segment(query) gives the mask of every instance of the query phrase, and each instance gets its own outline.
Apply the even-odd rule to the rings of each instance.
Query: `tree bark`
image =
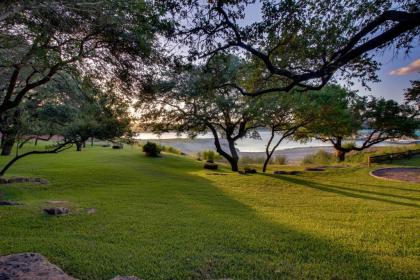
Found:
[[[239,170],[238,165],[239,157],[235,147],[235,141],[230,138],[226,139],[228,140],[229,148],[231,156],[231,160],[230,162],[232,171],[238,172],[237,171]]]
[[[82,142],[76,142],[76,151],[82,151],[82,144],[83,146]]]
[[[1,152],[1,156],[8,156],[11,154],[15,141],[15,137],[11,135],[5,135],[4,138]]]
[[[4,175],[5,173],[15,162],[24,157],[35,154],[49,154],[58,153],[70,148],[72,144],[70,143],[64,143],[57,146],[57,147],[52,150],[44,151],[32,151],[19,155],[17,155],[4,166],[0,171],[0,177]]]
[[[342,150],[336,150],[336,156],[339,162],[343,162],[345,159],[346,152]]]

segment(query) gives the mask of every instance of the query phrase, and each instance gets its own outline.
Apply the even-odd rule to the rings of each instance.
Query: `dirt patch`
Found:
[[[386,168],[382,169],[379,169],[371,172],[371,175],[379,178],[395,180],[411,182],[416,183],[420,183],[420,168]]]

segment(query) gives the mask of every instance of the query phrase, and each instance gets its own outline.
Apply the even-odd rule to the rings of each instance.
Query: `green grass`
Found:
[[[355,167],[298,175],[241,175],[224,170],[218,173],[202,170],[202,163],[181,156],[167,155],[161,158],[146,158],[139,150],[127,146],[122,150],[94,147],[81,152],[67,151],[58,155],[44,155],[29,157],[17,163],[8,175],[22,175],[39,176],[50,180],[50,185],[21,184],[12,186],[0,186],[4,199],[22,202],[22,206],[0,207],[0,255],[31,251],[41,253],[75,277],[82,279],[109,279],[116,275],[135,275],[144,279],[341,279],[420,279],[420,185],[380,180],[369,176],[366,167]],[[61,200],[68,201],[72,211],[71,215],[60,217],[48,217],[40,211],[48,200]],[[95,207],[97,212],[91,215],[86,214],[85,209]],[[418,158],[402,164],[419,165]]]

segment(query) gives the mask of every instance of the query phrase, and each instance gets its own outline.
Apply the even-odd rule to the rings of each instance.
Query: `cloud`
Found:
[[[417,72],[420,72],[420,59],[417,59],[407,66],[396,69],[390,72],[391,75],[395,75],[399,76],[406,75]]]

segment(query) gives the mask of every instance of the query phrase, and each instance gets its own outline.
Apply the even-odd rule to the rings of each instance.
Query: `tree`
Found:
[[[315,116],[312,122],[305,126],[306,132],[305,137],[313,137],[332,144],[335,150],[339,161],[344,161],[347,153],[351,151],[361,151],[386,140],[406,136],[414,136],[414,132],[420,123],[414,118],[416,110],[412,107],[407,105],[401,105],[393,100],[385,100],[384,98],[366,97],[360,97],[338,86],[329,86],[317,94],[312,95],[316,105],[312,106]],[[360,144],[355,143],[356,140],[361,140]]]
[[[143,92],[138,105],[139,111],[142,115],[141,119],[149,130],[160,132],[173,130],[179,132],[187,132],[191,137],[210,131],[214,138],[214,142],[217,152],[230,163],[232,171],[238,171],[239,156],[235,146],[235,141],[251,134],[260,125],[256,122],[260,109],[255,99],[239,95],[230,89],[223,87],[219,87],[220,84],[238,74],[240,67],[245,63],[236,57],[220,55],[213,58],[208,65],[201,67],[197,66],[179,72],[177,76],[173,76],[173,80],[162,83],[152,91],[149,96]],[[227,140],[227,152],[222,143],[222,138]]]
[[[420,27],[420,8],[417,0],[385,0],[380,2],[372,0],[365,1],[355,0],[346,1],[338,0],[327,1],[305,0],[271,0],[251,1],[245,0],[225,1],[219,0],[203,2],[198,0],[174,1],[174,15],[177,20],[178,38],[180,42],[188,44],[191,48],[191,55],[195,58],[206,58],[222,52],[241,53],[249,54],[260,60],[265,66],[265,77],[281,77],[283,81],[276,86],[263,87],[250,92],[239,83],[226,83],[226,86],[233,87],[243,94],[255,96],[269,92],[287,92],[295,87],[307,90],[317,90],[322,88],[336,75],[342,75],[347,78],[359,79],[364,83],[370,80],[377,80],[376,71],[379,65],[374,56],[386,49],[393,47],[397,50],[410,51],[419,37]],[[261,20],[248,24],[248,11],[259,9]]]
[[[17,132],[14,139],[25,137],[29,140],[34,134],[47,132],[51,135],[56,135],[59,139],[56,144],[47,147],[43,150],[33,150],[19,155],[19,142],[16,148],[16,154],[0,171],[0,177],[18,160],[29,155],[58,153],[68,149],[75,143],[78,151],[80,151],[84,142],[90,137],[93,137],[104,140],[113,140],[117,137],[131,136],[131,119],[128,109],[128,105],[119,98],[118,94],[110,92],[104,92],[87,79],[80,82],[76,92],[83,93],[83,95],[64,93],[44,96],[41,101],[48,101],[45,104],[36,100],[32,102],[25,101],[26,106],[29,102],[31,106],[22,107],[29,110],[21,110],[21,114],[18,122],[15,122]]]
[[[416,80],[418,81],[411,81],[411,87],[406,89],[404,95],[406,103],[407,104],[411,104],[416,107],[417,107],[418,110],[420,110],[420,81]]]
[[[73,0],[67,1],[5,1],[10,8],[0,15],[0,116],[9,110],[17,107],[27,96],[32,94],[38,88],[50,82],[52,78],[61,73],[77,71],[84,74],[89,73],[94,74],[102,80],[109,80],[114,79],[115,83],[121,85],[120,91],[135,83],[133,77],[138,75],[142,65],[147,64],[153,60],[153,51],[157,50],[156,39],[157,33],[167,29],[169,25],[165,22],[160,20],[160,11],[149,2],[143,1],[121,1],[103,0],[98,3],[84,0],[80,1]]]
[[[276,149],[284,140],[292,138],[298,130],[308,124],[313,118],[311,111],[311,103],[306,93],[300,93],[296,92],[291,95],[285,95],[279,96],[275,93],[273,94],[268,94],[259,98],[260,106],[263,112],[261,116],[261,124],[270,131],[270,136],[265,149],[266,157],[262,167],[263,172],[266,172],[267,167]]]

